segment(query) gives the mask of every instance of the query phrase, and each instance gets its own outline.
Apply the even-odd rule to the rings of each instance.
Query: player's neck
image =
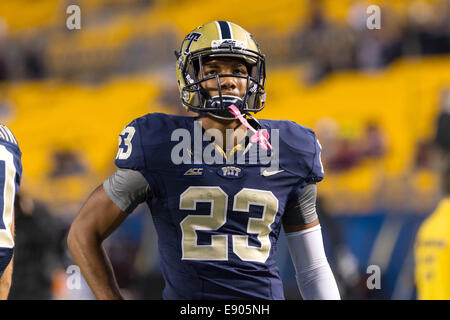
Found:
[[[202,126],[204,130],[213,129],[219,130],[221,132],[223,139],[222,141],[214,141],[221,147],[225,145],[225,140],[227,136],[227,130],[233,130],[232,135],[228,137],[233,140],[227,143],[228,147],[231,142],[234,146],[238,143],[243,139],[244,139],[247,131],[247,129],[239,120],[235,119],[231,120],[219,119],[207,114],[201,118]]]

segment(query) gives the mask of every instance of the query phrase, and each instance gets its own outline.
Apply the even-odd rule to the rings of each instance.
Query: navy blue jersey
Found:
[[[21,158],[21,153],[16,140],[12,133],[7,127],[0,125],[0,277],[2,276],[5,269],[10,262],[13,254],[14,244],[14,239],[11,232],[11,226],[13,217],[14,203],[15,196],[19,188],[22,171]]]
[[[146,115],[131,122],[120,135],[119,150],[115,163],[120,168],[139,170],[150,185],[152,196],[148,202],[157,232],[162,273],[167,283],[162,296],[166,299],[284,299],[282,284],[275,261],[276,244],[280,232],[282,216],[288,202],[295,200],[307,183],[322,181],[323,171],[320,159],[321,148],[313,131],[290,121],[259,120],[260,127],[272,134],[269,140],[274,148],[270,151],[262,150],[259,144],[246,144],[240,151],[235,153],[236,158],[233,162],[230,156],[221,163],[207,161],[201,157],[211,151],[211,142],[197,139],[204,133],[193,124],[199,118],[176,116],[156,113]],[[189,139],[182,139],[187,133]]]

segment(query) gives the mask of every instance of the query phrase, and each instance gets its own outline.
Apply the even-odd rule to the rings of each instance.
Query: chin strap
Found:
[[[252,143],[260,142],[259,143],[262,149],[267,150],[267,149],[272,150],[272,146],[270,144],[268,140],[269,138],[269,134],[266,129],[258,130],[254,129],[248,122],[246,118],[242,115],[239,109],[233,104],[228,107],[230,112],[245,126],[255,134],[250,137],[251,144]]]

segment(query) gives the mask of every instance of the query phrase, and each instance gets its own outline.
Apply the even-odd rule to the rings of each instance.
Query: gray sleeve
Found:
[[[119,169],[110,177],[104,181],[103,186],[106,193],[113,202],[123,211],[130,214],[139,204],[147,200],[150,195],[150,187],[144,176],[138,171],[127,169]]]
[[[288,225],[304,225],[308,224],[312,222],[318,218],[316,208],[317,188],[316,184],[307,184],[303,189],[301,193],[297,199],[287,204],[285,211],[283,215],[282,220],[283,224]]]

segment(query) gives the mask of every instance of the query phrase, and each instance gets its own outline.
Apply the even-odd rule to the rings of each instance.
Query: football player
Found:
[[[163,294],[163,299],[284,299],[282,283],[275,260],[276,245],[282,224],[286,233],[300,291],[305,299],[340,299],[338,289],[324,251],[320,227],[315,208],[317,183],[323,179],[323,170],[320,158],[321,147],[313,131],[290,121],[256,120],[250,115],[263,109],[265,101],[265,60],[254,38],[240,26],[226,21],[214,21],[195,28],[183,41],[179,52],[175,52],[177,58],[176,69],[182,104],[189,110],[198,113],[197,117],[178,116],[156,113],[146,115],[131,122],[122,132],[119,139],[119,149],[115,162],[119,169],[92,193],[73,222],[68,237],[69,249],[97,299],[122,299],[109,259],[102,246],[102,241],[112,233],[140,203],[145,201],[149,206],[157,232],[161,267],[166,284]],[[208,161],[202,156],[210,154],[214,148],[214,161]],[[185,133],[189,134],[187,141],[177,139]],[[233,160],[235,156],[243,160],[236,164]],[[264,153],[271,162],[260,158]],[[180,150],[180,144],[189,147]]]
[[[450,300],[450,162],[446,162],[442,176],[444,197],[431,215],[424,220],[418,231],[415,242],[415,277],[417,288],[417,299],[422,300]]]
[[[10,291],[13,267],[14,233],[14,206],[15,196],[18,191],[20,183],[22,171],[21,158],[21,153],[16,140],[13,134],[6,126],[0,125],[0,217],[0,300],[6,300]]]

